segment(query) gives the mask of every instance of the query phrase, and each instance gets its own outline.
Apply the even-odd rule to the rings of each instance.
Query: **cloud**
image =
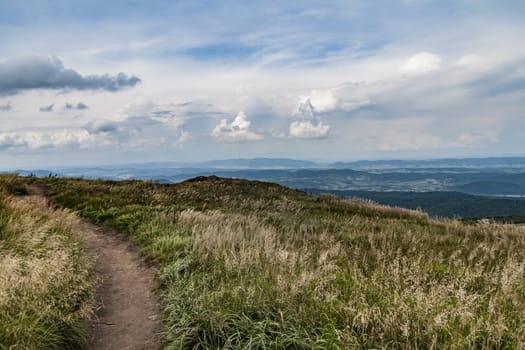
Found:
[[[474,54],[470,54],[462,56],[457,60],[456,65],[462,67],[467,67],[478,66],[482,64],[483,63],[483,59],[479,56]]]
[[[301,96],[298,103],[295,112],[294,110],[294,115],[299,118],[305,120],[314,120],[315,118],[314,106],[313,105],[310,96]]]
[[[246,114],[242,111],[240,111],[232,122],[228,123],[227,119],[222,119],[220,123],[214,128],[211,134],[213,137],[220,141],[233,142],[239,142],[260,141],[264,139],[263,135],[252,132],[250,129],[251,122],[247,118]]]
[[[498,138],[496,134],[483,133],[465,132],[460,135],[459,140],[462,145],[467,146],[475,146],[485,144],[492,144],[498,141]]]
[[[475,95],[479,97],[486,98],[488,97],[493,98],[497,96],[509,96],[515,93],[523,93],[525,90],[525,71],[523,68],[524,60],[514,63],[503,65],[490,70],[485,71],[484,74],[480,74],[474,79],[466,83],[465,86]]]
[[[121,120],[106,120],[92,121],[80,127],[73,127],[60,129],[36,128],[0,132],[0,149],[15,150],[67,149],[97,149],[101,148],[110,149],[123,148],[166,147],[175,146],[190,139],[190,134],[182,129],[183,120],[177,120],[176,116],[165,114],[161,116],[155,115],[153,110],[148,115],[138,116],[128,116]]]
[[[54,104],[49,105],[45,106],[39,108],[39,111],[42,112],[52,112],[54,107]]]
[[[64,68],[63,64],[59,58],[55,57],[28,56],[18,58],[5,61],[0,63],[0,95],[6,95],[15,94],[21,91],[33,89],[98,90],[113,91],[119,91],[127,88],[132,87],[141,82],[139,78],[135,76],[128,76],[123,73],[119,73],[115,76],[106,75],[88,75],[84,76],[72,69]]]
[[[87,123],[84,128],[89,134],[102,136],[117,145],[129,147],[137,147],[152,146],[157,147],[178,145],[186,141],[191,137],[190,133],[184,130],[185,118],[180,116],[176,109],[177,105],[158,105],[148,100],[141,99],[124,107],[118,115],[119,120],[98,120]]]
[[[295,121],[291,123],[289,128],[290,136],[296,138],[315,138],[313,139],[323,138],[327,136],[330,130],[330,126],[326,125],[321,122],[314,124],[308,121]]]
[[[84,126],[85,130],[89,132],[91,134],[114,133],[118,132],[119,130],[119,122],[116,122],[104,120],[105,121],[91,121]]]
[[[345,83],[335,88],[321,89],[312,90],[309,96],[310,98],[311,105],[316,113],[327,113],[335,111],[339,111],[350,112],[370,104],[370,101],[366,91],[362,91],[364,88],[362,83]]]
[[[330,111],[338,107],[339,102],[332,91],[329,89],[325,89],[321,90],[313,90],[310,96],[312,106],[317,112],[321,113],[325,112]]]
[[[413,75],[415,76],[424,75],[437,70],[440,69],[441,63],[441,58],[437,55],[427,52],[421,52],[411,57],[405,62],[401,68],[401,72],[408,75]]]
[[[125,106],[120,112],[119,117],[128,123],[134,121],[140,123],[144,123],[148,125],[156,124],[173,129],[177,129],[184,126],[186,118],[184,116],[185,106],[181,106],[176,104],[158,104],[150,100],[140,98]]]
[[[123,120],[117,121],[105,120],[91,121],[86,124],[84,128],[90,133],[95,134],[104,134],[125,135],[129,136],[133,134],[139,134],[145,132],[154,127],[166,127],[167,122],[146,116],[130,116]]]
[[[116,5],[110,17],[100,18],[95,5],[91,6],[92,15],[69,6],[69,12],[50,9],[48,19],[16,24],[31,14],[30,7],[26,16],[11,16],[15,22],[6,23],[6,35],[0,37],[4,50],[0,63],[21,53],[58,52],[66,68],[73,69],[82,75],[124,72],[142,78],[146,84],[119,94],[96,93],[85,96],[76,92],[54,96],[58,90],[34,90],[4,99],[0,91],[0,105],[10,99],[16,113],[0,113],[3,131],[19,128],[52,125],[83,127],[94,135],[111,139],[122,145],[148,138],[151,143],[161,139],[180,139],[182,126],[197,138],[183,152],[173,155],[169,149],[162,157],[193,158],[230,155],[240,152],[263,155],[303,155],[320,159],[330,157],[353,158],[386,155],[379,148],[392,150],[388,157],[414,156],[429,157],[438,153],[430,150],[448,149],[439,154],[446,155],[522,152],[525,146],[519,131],[524,129],[524,47],[516,44],[515,38],[524,33],[525,27],[519,11],[509,11],[511,5],[483,4],[472,6],[472,1],[460,1],[441,6],[426,0],[409,0],[414,6],[400,6],[400,0],[377,5],[373,2],[354,3],[337,1],[328,6],[318,3],[241,5],[231,12],[231,2],[213,2],[212,6],[185,8],[176,1],[174,7],[162,4],[142,8],[136,20],[121,21],[124,9]],[[225,128],[230,127],[235,117],[239,109],[245,110],[251,124],[248,130],[264,136],[264,141],[243,148],[235,144],[219,144],[210,134],[222,119],[226,118]],[[197,101],[215,106],[153,107],[117,115],[117,111],[139,95],[160,101]],[[300,94],[309,95],[312,109],[304,112],[312,118],[292,114]],[[103,153],[120,161],[125,154],[138,156],[138,150],[114,152],[112,146],[102,152],[91,152],[97,162]],[[63,108],[67,101],[74,106],[79,100],[89,105],[82,118],[65,118],[82,112]],[[428,125],[397,127],[404,118],[423,118],[429,119]],[[487,147],[481,135],[497,129],[499,141]],[[154,148],[146,149],[141,159],[162,158]],[[39,113],[37,108],[54,102],[56,113]],[[296,141],[294,137],[328,137],[322,141]],[[257,49],[255,53],[228,47],[228,43]],[[514,62],[517,68],[511,70],[495,69]],[[390,121],[393,132],[386,133],[382,125]],[[230,20],[234,17],[246,19],[242,24]],[[107,120],[88,123],[89,118]],[[365,124],[377,121],[374,128]],[[37,38],[29,44],[26,38]]]
[[[2,105],[0,105],[0,112],[8,112],[12,110],[12,106],[10,101],[8,101],[8,102]]]
[[[67,110],[85,110],[89,108],[87,105],[81,102],[78,102],[76,105],[71,103],[66,103],[64,107]]]
[[[316,116],[314,107],[310,96],[301,96],[296,109],[294,113],[295,117],[299,119],[292,122],[289,127],[289,131],[290,137],[295,138],[316,139],[327,137],[331,126],[323,124],[321,120]]]
[[[427,149],[436,149],[450,147],[452,146],[450,145],[439,136],[423,131],[403,130],[385,130],[378,145],[378,149],[384,151],[399,151],[403,150],[405,151]]]
[[[493,133],[485,133],[465,132],[460,134],[459,137],[447,137],[447,135],[436,135],[427,130],[408,130],[393,129],[384,131],[378,146],[381,151],[398,151],[402,150],[406,151],[438,149],[471,147],[483,145],[488,145],[496,143],[498,139],[497,135]]]
[[[34,130],[11,132],[0,132],[0,149],[40,149],[62,147],[86,148],[90,144],[94,144],[96,139],[85,130],[80,129],[70,130],[64,129],[62,130]]]
[[[147,116],[137,116],[133,117],[129,117],[123,120],[117,121],[106,120],[90,121],[83,128],[91,134],[109,134],[121,139],[124,137],[128,138],[148,131],[148,129],[161,125],[159,121],[151,119]]]

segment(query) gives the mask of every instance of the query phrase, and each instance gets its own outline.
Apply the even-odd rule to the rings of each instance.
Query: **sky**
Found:
[[[284,157],[327,162],[367,159],[422,159],[454,157],[525,156],[525,9],[525,1],[443,0],[225,1],[55,0],[0,0],[0,168],[29,168],[151,162],[155,161],[194,162],[215,159],[267,157]]]

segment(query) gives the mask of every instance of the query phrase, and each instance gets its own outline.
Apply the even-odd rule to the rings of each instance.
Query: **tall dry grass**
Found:
[[[0,191],[0,349],[78,349],[86,345],[86,334],[83,322],[91,316],[93,296],[93,279],[91,273],[91,263],[84,254],[83,249],[71,230],[71,226],[76,217],[71,213],[61,210],[55,211],[48,207],[46,201],[38,197],[11,197]]]
[[[428,222],[424,225],[412,226],[394,219],[386,220],[357,217],[349,218],[337,233],[324,232],[317,227],[300,226],[294,230],[284,228],[279,230],[266,224],[254,215],[230,215],[218,211],[200,212],[189,210],[179,214],[178,223],[191,227],[191,242],[186,260],[201,265],[195,274],[185,274],[186,266],[180,260],[162,269],[161,279],[178,282],[177,277],[194,292],[178,290],[168,292],[169,303],[179,305],[170,312],[171,317],[188,316],[187,323],[173,334],[176,347],[190,347],[204,323],[208,329],[203,343],[207,346],[228,346],[241,349],[251,336],[267,337],[265,345],[326,348],[446,348],[473,349],[522,348],[525,341],[525,230],[517,226],[484,224],[468,226],[454,221]],[[250,315],[253,323],[240,332],[237,320],[240,315]],[[212,337],[223,332],[222,342]],[[267,322],[261,330],[259,322]]]

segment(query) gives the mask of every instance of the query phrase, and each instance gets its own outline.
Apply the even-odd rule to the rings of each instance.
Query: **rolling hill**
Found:
[[[237,179],[226,179],[213,176],[196,178],[177,184],[134,181],[111,181],[53,178],[32,178],[25,181],[51,186],[51,198],[55,205],[70,209],[99,225],[105,225],[126,233],[158,267],[158,291],[163,303],[164,343],[166,349],[222,348],[237,349],[255,348],[262,349],[390,348],[395,349],[446,348],[470,349],[519,348],[525,339],[525,232],[522,226],[429,219],[425,213],[357,201],[343,201],[333,196],[314,196],[275,184]]]

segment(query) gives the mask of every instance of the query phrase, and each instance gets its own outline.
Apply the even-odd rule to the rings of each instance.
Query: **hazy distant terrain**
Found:
[[[420,209],[434,217],[463,218],[495,218],[501,221],[508,222],[521,223],[525,222],[525,199],[519,199],[496,198],[492,197],[472,195],[458,192],[401,192],[397,191],[385,192],[363,191],[330,191],[315,189],[307,189],[307,193],[316,194],[329,193],[346,199],[359,198],[368,199],[381,204],[400,207],[410,209]]]
[[[373,200],[383,204],[412,208],[420,208],[436,216],[469,218],[503,216],[525,216],[525,189],[525,158],[483,158],[426,160],[416,161],[396,160],[319,163],[289,159],[256,158],[254,159],[235,159],[211,161],[203,163],[153,163],[98,167],[48,170],[16,170],[23,175],[47,176],[52,173],[60,177],[78,177],[96,179],[130,179],[153,180],[164,183],[174,183],[198,176],[216,175],[227,178],[239,178],[272,182],[298,189],[307,189],[312,192],[326,191],[345,197],[356,196]]]

